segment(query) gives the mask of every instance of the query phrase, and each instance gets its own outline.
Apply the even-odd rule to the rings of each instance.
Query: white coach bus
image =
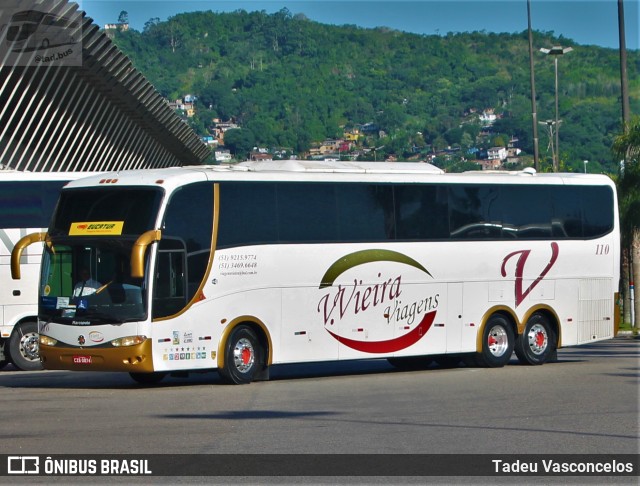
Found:
[[[35,231],[42,231],[47,228],[61,189],[68,181],[91,174],[79,172],[27,172],[0,169],[0,369],[11,362],[20,370],[33,370],[42,369],[38,353],[38,333],[37,324],[38,286],[42,253],[42,247],[32,248],[24,252],[21,261],[23,278],[19,281],[10,279],[10,255],[15,244],[24,236]]]
[[[617,314],[613,306],[619,278],[619,227],[615,186],[607,176],[574,174],[498,173],[445,174],[429,164],[312,162],[286,161],[247,163],[236,166],[190,167],[112,173],[69,183],[64,189],[47,233],[27,237],[13,250],[12,268],[17,278],[19,254],[31,241],[45,241],[39,302],[40,352],[45,369],[126,371],[138,382],[152,383],[173,372],[217,370],[225,381],[238,384],[267,378],[270,364],[383,358],[400,367],[464,357],[479,366],[500,367],[508,363],[514,351],[520,362],[536,366],[554,358],[556,348],[613,338]],[[81,269],[91,273],[92,289],[86,290]]]

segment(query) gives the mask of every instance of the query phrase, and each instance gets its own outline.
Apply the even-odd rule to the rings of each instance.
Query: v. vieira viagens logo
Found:
[[[403,291],[403,266],[412,267],[432,278],[434,278],[425,267],[411,257],[395,251],[380,249],[370,249],[347,254],[332,264],[322,277],[319,289],[325,291],[318,302],[317,311],[322,317],[325,330],[334,338],[345,346],[361,352],[378,354],[395,352],[412,346],[425,336],[434,322],[440,295],[436,293],[417,298],[412,298],[410,302],[403,302],[401,298]],[[371,328],[376,325],[385,325],[389,329],[388,333],[394,334],[393,328],[407,330],[404,334],[383,340],[359,340],[346,337],[330,329],[334,325],[344,322],[349,324],[355,321],[365,327]],[[336,283],[339,277],[350,270],[365,265],[377,264],[381,262],[393,262],[401,265],[384,265],[385,271],[374,272],[375,278],[371,279],[359,278],[358,273],[341,283]]]

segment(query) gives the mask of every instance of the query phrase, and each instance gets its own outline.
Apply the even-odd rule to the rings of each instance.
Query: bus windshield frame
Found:
[[[107,187],[68,189],[62,192],[49,229],[49,235],[42,262],[39,307],[39,317],[44,320],[70,324],[86,323],[84,325],[146,320],[148,314],[147,293],[148,286],[147,279],[132,276],[131,265],[131,255],[138,237],[155,227],[164,191],[160,188],[140,188],[122,191],[115,191]],[[150,258],[146,255],[145,266]]]

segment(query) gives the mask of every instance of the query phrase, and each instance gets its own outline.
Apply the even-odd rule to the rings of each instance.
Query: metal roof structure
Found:
[[[211,152],[196,134],[170,107],[168,103],[105,34],[77,5],[66,0],[21,0],[11,9],[0,5],[0,167],[32,171],[96,171],[153,168],[200,164]]]

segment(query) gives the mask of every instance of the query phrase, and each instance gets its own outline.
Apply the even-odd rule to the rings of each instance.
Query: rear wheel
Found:
[[[30,321],[17,324],[14,328],[9,340],[8,347],[10,359],[17,368],[24,371],[32,371],[43,369],[39,354],[39,341],[38,326],[36,322]]]
[[[548,318],[542,313],[534,313],[527,322],[523,333],[519,335],[516,341],[515,350],[516,355],[522,364],[533,365],[540,365],[548,361],[555,351],[557,343],[555,334],[551,326]]]
[[[255,378],[257,373],[264,367],[264,351],[254,331],[249,327],[245,325],[240,325],[233,330],[226,343],[224,361],[224,367],[219,370],[219,374],[225,382],[232,384],[248,384]]]
[[[502,367],[508,363],[514,350],[515,339],[512,327],[508,319],[501,315],[495,315],[490,318],[486,324],[483,332],[482,349],[476,356],[479,365],[489,367]]]

